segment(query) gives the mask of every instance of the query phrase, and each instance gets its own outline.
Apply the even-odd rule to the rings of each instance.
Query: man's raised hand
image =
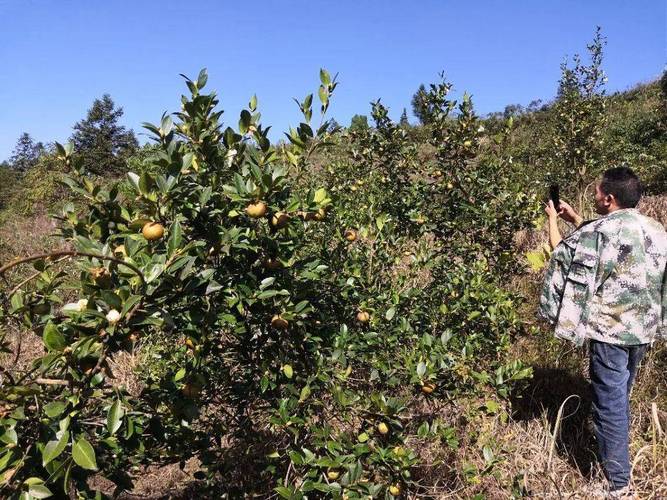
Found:
[[[564,201],[560,199],[560,209],[558,214],[561,218],[567,222],[571,223],[578,226],[583,222],[583,218],[573,209],[571,205]]]

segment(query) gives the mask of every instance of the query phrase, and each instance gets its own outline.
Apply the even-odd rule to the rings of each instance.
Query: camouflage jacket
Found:
[[[639,213],[636,209],[620,209],[598,219],[585,223],[559,243],[552,254],[544,281],[538,314],[555,326],[555,335],[581,345],[587,338],[618,345],[635,345],[653,342],[659,337],[667,338],[667,233],[660,223]]]

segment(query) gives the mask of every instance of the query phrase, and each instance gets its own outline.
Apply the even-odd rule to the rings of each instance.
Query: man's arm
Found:
[[[554,250],[558,244],[562,241],[562,238],[558,226],[558,213],[555,208],[553,204],[552,200],[549,200],[546,208],[545,208],[548,218],[548,225],[549,241],[551,249]]]

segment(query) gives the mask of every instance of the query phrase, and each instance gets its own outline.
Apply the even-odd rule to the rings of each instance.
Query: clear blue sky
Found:
[[[434,82],[442,69],[458,92],[469,91],[480,113],[501,110],[510,103],[527,104],[534,99],[551,99],[554,94],[563,57],[584,52],[598,24],[608,39],[604,65],[609,78],[608,91],[623,89],[659,77],[666,61],[667,3],[663,0],[464,1],[286,0],[239,2],[205,0],[189,2],[166,0],[0,0],[0,161],[9,156],[20,133],[27,131],[38,141],[67,141],[73,124],[83,117],[94,99],[107,92],[126,111],[122,123],[141,133],[141,121],[157,121],[163,111],[177,111],[184,88],[179,73],[195,76],[201,67],[209,68],[209,87],[217,90],[228,122],[237,123],[239,111],[256,92],[265,123],[280,131],[298,122],[299,113],[292,99],[317,90],[319,67],[339,73],[340,84],[332,104],[332,116],[346,126],[354,113],[369,114],[369,102],[380,96],[396,120],[421,82]]]

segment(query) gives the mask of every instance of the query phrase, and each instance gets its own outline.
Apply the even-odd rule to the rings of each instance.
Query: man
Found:
[[[593,418],[601,461],[613,497],[621,498],[629,492],[630,469],[629,456],[629,431],[630,419],[629,396],[638,366],[649,345],[660,337],[667,337],[667,233],[660,223],[639,213],[636,208],[641,196],[641,183],[632,170],[624,166],[607,170],[596,184],[595,208],[601,218],[586,222],[564,201],[556,211],[551,201],[546,209],[549,218],[550,240],[554,247],[540,300],[539,314],[555,327],[555,335],[582,345],[585,339],[590,341],[590,374],[593,396]],[[571,235],[561,240],[557,227],[558,216],[579,227]]]

